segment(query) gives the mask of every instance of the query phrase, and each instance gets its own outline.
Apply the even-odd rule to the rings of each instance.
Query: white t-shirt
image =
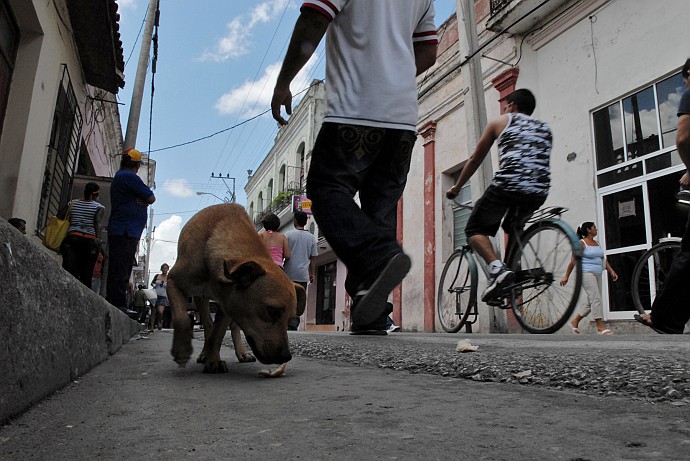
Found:
[[[417,94],[414,43],[437,43],[438,39],[434,22],[434,11],[433,0],[304,0],[302,8],[312,8],[327,17],[331,22],[326,35],[326,83],[327,111],[324,121],[395,129],[416,130],[417,116]]]
[[[291,253],[291,257],[284,262],[284,269],[289,278],[293,281],[298,282],[309,282],[309,272],[310,258],[318,256],[318,250],[315,236],[308,231],[295,229],[285,233]]]

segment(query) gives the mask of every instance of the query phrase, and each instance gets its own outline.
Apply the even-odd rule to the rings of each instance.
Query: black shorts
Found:
[[[513,192],[507,192],[491,185],[486,190],[480,199],[476,202],[466,225],[465,232],[468,238],[474,235],[480,235],[495,236],[503,220],[503,230],[509,233],[513,222],[521,230],[534,211],[540,208],[546,200],[546,196]]]

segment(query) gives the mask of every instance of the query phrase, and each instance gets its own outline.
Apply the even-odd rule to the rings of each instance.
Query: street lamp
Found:
[[[222,198],[214,194],[209,192],[204,192],[198,191],[197,190],[196,195],[200,196],[205,195],[210,195],[225,203],[227,203],[230,201],[226,198]]]

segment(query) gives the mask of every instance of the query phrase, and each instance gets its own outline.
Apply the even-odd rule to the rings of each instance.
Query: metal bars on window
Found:
[[[73,88],[67,67],[63,65],[63,70],[57,96],[51,131],[50,141],[47,147],[47,154],[37,226],[41,235],[50,216],[55,215],[69,200],[72,180],[77,164],[83,120]]]

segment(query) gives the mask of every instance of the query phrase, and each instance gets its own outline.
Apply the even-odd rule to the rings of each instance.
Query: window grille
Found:
[[[50,216],[57,214],[60,209],[69,202],[72,180],[77,164],[80,143],[82,124],[82,117],[72,85],[67,67],[63,65],[63,71],[58,91],[46,161],[37,226],[41,236]]]

